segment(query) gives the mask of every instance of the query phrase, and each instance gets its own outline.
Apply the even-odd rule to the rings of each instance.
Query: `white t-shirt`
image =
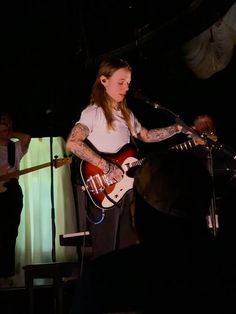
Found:
[[[21,149],[21,145],[19,140],[17,140],[15,144],[15,163],[14,167],[10,167],[10,166],[8,162],[8,146],[4,146],[0,145],[0,167],[4,166],[9,167],[8,173],[9,171],[9,173],[15,171],[15,170],[19,170],[20,161],[23,155],[23,153]]]
[[[124,145],[130,143],[130,132],[132,133],[132,136],[136,137],[141,130],[141,124],[131,111],[130,113],[130,117],[131,131],[128,127],[126,123],[123,118],[121,111],[113,110],[114,120],[113,125],[113,129],[108,129],[106,119],[104,114],[102,108],[96,105],[92,105],[85,108],[82,112],[79,121],[75,124],[80,123],[87,126],[89,129],[89,133],[88,140],[96,147],[99,152],[111,153],[115,153],[119,151]]]

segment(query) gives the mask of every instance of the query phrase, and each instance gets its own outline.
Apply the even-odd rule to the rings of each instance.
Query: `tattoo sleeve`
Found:
[[[176,124],[172,125],[167,127],[154,129],[149,130],[145,130],[144,135],[145,136],[141,136],[141,140],[145,141],[146,142],[157,142],[162,141],[169,138],[178,133],[176,126]]]
[[[106,173],[109,167],[109,163],[100,156],[85,143],[84,140],[88,137],[89,133],[89,130],[87,126],[80,124],[76,124],[72,130],[67,140],[66,145],[67,150],[71,152],[75,155],[81,159],[86,161],[98,167],[104,171]]]

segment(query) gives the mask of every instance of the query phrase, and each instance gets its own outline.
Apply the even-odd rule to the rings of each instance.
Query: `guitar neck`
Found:
[[[0,176],[0,181],[4,181],[12,178],[16,178],[20,176],[21,175],[31,172],[47,167],[52,163],[48,162],[46,163],[29,168],[20,170],[17,170],[13,172],[5,174]]]
[[[172,149],[187,150],[192,148],[198,145],[207,145],[207,141],[209,141],[213,143],[217,141],[217,137],[215,134],[211,133],[212,134],[202,134],[202,137],[192,138],[191,139],[180,144],[176,145],[170,148]]]
[[[31,172],[47,167],[51,165],[51,162],[49,162],[39,165],[35,166],[25,169],[20,170],[18,171],[18,175],[21,175]]]
[[[171,149],[186,150],[190,149],[196,146],[197,145],[199,145],[193,140],[195,139],[191,139],[189,140],[184,142],[176,145],[172,147],[171,148]]]
[[[138,160],[131,163],[130,168],[133,167],[139,166],[143,163],[144,159],[145,158]]]

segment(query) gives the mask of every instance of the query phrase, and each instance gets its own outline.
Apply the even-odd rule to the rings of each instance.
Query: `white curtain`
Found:
[[[28,264],[52,262],[52,238],[52,208],[54,208],[56,233],[55,240],[56,262],[73,261],[77,261],[76,247],[66,246],[60,246],[59,239],[60,234],[77,232],[76,212],[70,173],[70,158],[66,157],[65,144],[63,138],[59,137],[54,137],[51,142],[52,144],[53,160],[58,159],[54,164],[53,171],[53,180],[51,180],[50,151],[50,137],[43,138],[32,138],[28,152],[21,161],[20,170],[42,165],[41,169],[30,171],[27,174],[21,175],[19,181],[23,191],[24,197],[24,207],[21,216],[21,220],[16,247],[16,266],[17,274],[14,281],[16,286],[24,286],[24,274],[21,266]],[[51,193],[52,181],[54,186],[53,194]]]
[[[206,79],[210,77],[215,73],[220,71],[224,69],[229,63],[233,54],[234,48],[236,44],[236,2],[229,10],[223,18],[218,21],[208,29],[203,32],[198,36],[189,41],[184,45],[183,49],[185,56],[186,63],[196,76],[202,79]]]

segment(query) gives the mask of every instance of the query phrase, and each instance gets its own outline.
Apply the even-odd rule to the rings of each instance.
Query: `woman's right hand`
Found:
[[[107,173],[106,174],[106,175],[111,183],[116,183],[122,180],[124,175],[124,174],[121,168],[117,166],[117,165],[113,163],[109,163],[109,169]]]

